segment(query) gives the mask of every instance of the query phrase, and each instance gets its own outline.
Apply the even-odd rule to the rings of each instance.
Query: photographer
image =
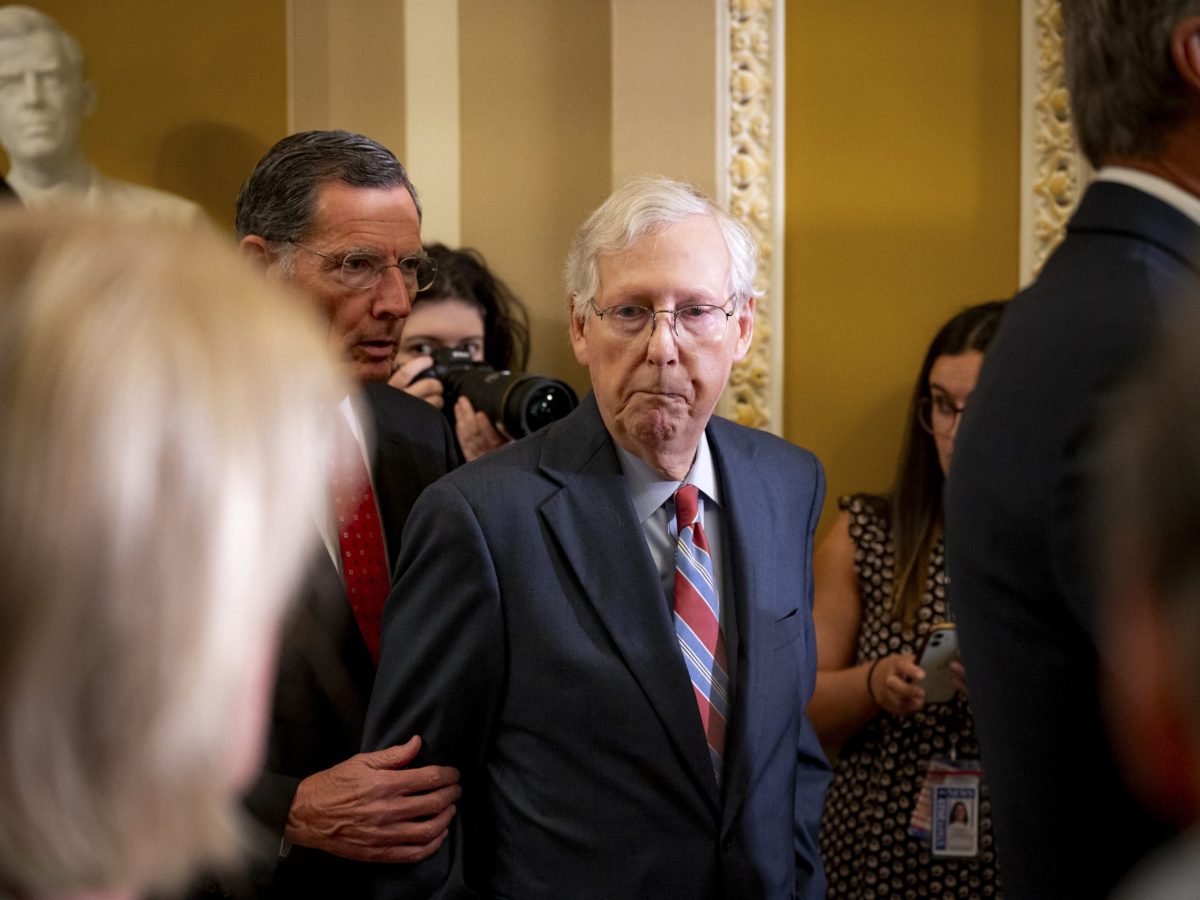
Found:
[[[503,282],[489,271],[480,253],[471,249],[454,250],[437,243],[425,246],[426,253],[437,263],[438,273],[431,287],[418,293],[404,327],[396,369],[388,383],[430,403],[439,409],[443,407],[443,384],[436,378],[414,379],[433,365],[432,351],[445,348],[469,352],[473,361],[485,361],[495,369],[521,371],[526,367],[529,351],[528,314],[523,304]],[[459,396],[454,407],[455,431],[465,460],[471,461],[511,441],[483,412],[477,411],[466,397]]]

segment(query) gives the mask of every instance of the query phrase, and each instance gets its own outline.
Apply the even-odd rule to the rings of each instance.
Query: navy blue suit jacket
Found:
[[[406,528],[398,578],[385,613],[383,657],[368,715],[365,747],[378,749],[417,732],[425,739],[424,760],[460,768],[464,791],[451,837],[435,857],[417,866],[380,867],[378,897],[638,898],[776,898],[822,896],[823,882],[814,840],[829,771],[804,713],[815,679],[810,550],[825,486],[816,457],[773,436],[713,418],[707,431],[724,497],[725,535],[737,615],[738,657],[723,787],[718,789],[668,607],[611,440],[591,396],[569,418],[441,479],[420,498]]]
[[[998,854],[1006,893],[1018,898],[1106,896],[1124,870],[1165,835],[1164,827],[1134,802],[1116,768],[1102,719],[1098,681],[1101,673],[1096,640],[1099,561],[1091,556],[1091,524],[1087,511],[1096,468],[1093,435],[1120,382],[1168,316],[1172,303],[1200,301],[1200,227],[1170,205],[1129,186],[1100,182],[1089,187],[1065,237],[1034,284],[1013,299],[986,358],[958,436],[947,489],[947,554],[951,591],[991,795]]]

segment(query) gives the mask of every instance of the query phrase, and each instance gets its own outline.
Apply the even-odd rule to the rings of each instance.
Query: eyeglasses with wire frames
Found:
[[[966,404],[959,406],[952,402],[949,397],[940,392],[920,399],[918,406],[917,415],[919,423],[926,432],[939,437],[950,437],[966,409]]]
[[[386,263],[384,258],[374,254],[358,252],[348,253],[340,259],[296,241],[287,242],[336,264],[341,282],[351,289],[364,290],[371,288],[381,280],[384,270],[396,267],[400,272],[406,288],[410,294],[427,289],[431,286],[437,273],[437,262],[424,254],[404,257],[395,263]]]
[[[730,309],[712,304],[689,304],[673,309],[656,310],[648,306],[637,304],[618,304],[601,309],[590,300],[591,308],[597,317],[614,336],[625,339],[637,338],[643,331],[647,323],[651,324],[650,335],[654,332],[659,316],[669,317],[671,330],[677,340],[689,340],[698,344],[719,342],[724,336],[727,322],[736,312],[736,308]],[[730,297],[727,304],[736,298]]]

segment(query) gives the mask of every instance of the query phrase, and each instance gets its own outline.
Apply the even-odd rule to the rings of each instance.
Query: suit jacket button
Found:
[[[722,842],[722,849],[727,852],[733,848],[735,841],[733,834],[731,833],[724,838]]]

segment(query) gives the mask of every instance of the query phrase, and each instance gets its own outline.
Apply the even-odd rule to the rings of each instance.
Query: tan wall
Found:
[[[568,321],[560,271],[570,238],[583,220],[611,189],[610,23],[607,3],[565,3],[560,0],[506,0],[501,13],[493,0],[459,0],[460,45],[462,242],[483,252],[492,268],[512,286],[530,308],[534,348],[530,370],[566,378],[582,393],[587,375],[574,361],[567,335]]]
[[[290,61],[293,89],[290,124],[291,130],[342,129],[366,134],[400,155],[406,139],[404,107],[405,71],[404,61],[405,21],[403,4],[388,0],[292,0],[289,4],[293,57]]]
[[[908,395],[924,347],[939,323],[962,305],[1012,293],[1017,273],[1020,4],[980,0],[937,0],[916,4],[887,4],[871,0],[787,0],[786,311],[785,436],[816,450],[828,467],[831,494],[888,487]],[[612,3],[514,0],[459,0],[461,243],[476,246],[532,308],[535,346],[531,369],[586,384],[568,349],[559,270],[570,234],[602,198],[634,150],[613,144],[614,130],[613,53],[637,39],[634,33],[615,43]],[[37,4],[79,37],[100,94],[97,112],[84,131],[88,152],[106,172],[196,198],[224,226],[231,221],[235,191],[260,155],[288,126],[285,0],[105,0],[42,0]],[[697,64],[692,40],[656,59],[668,71]],[[368,131],[404,126],[386,103],[376,124],[354,122]],[[636,107],[637,96],[617,83],[615,96]],[[659,168],[643,147],[634,168]],[[300,16],[315,0],[294,0]],[[320,60],[296,60],[302,71]],[[679,172],[702,182],[703,172]],[[698,18],[690,30],[709,28]]]
[[[985,0],[948,0],[897,4],[866,0],[793,0],[787,5],[786,314],[785,437],[813,449],[827,466],[830,510],[837,495],[860,490],[884,491],[891,483],[909,394],[926,347],[940,323],[963,306],[1009,295],[1017,286],[1019,198],[1020,4]]]
[[[107,174],[171,191],[201,203],[218,224],[231,230],[237,189],[269,145],[286,133],[286,60],[284,0],[205,0],[201,3],[154,0],[33,0],[33,5],[55,18],[82,45],[88,73],[97,86],[98,103],[93,117],[85,125],[83,139],[88,156]]]
[[[632,176],[651,173],[689,180],[707,192],[716,195],[717,157],[716,94],[718,90],[715,5],[689,0],[613,0],[613,167],[614,184]]]

